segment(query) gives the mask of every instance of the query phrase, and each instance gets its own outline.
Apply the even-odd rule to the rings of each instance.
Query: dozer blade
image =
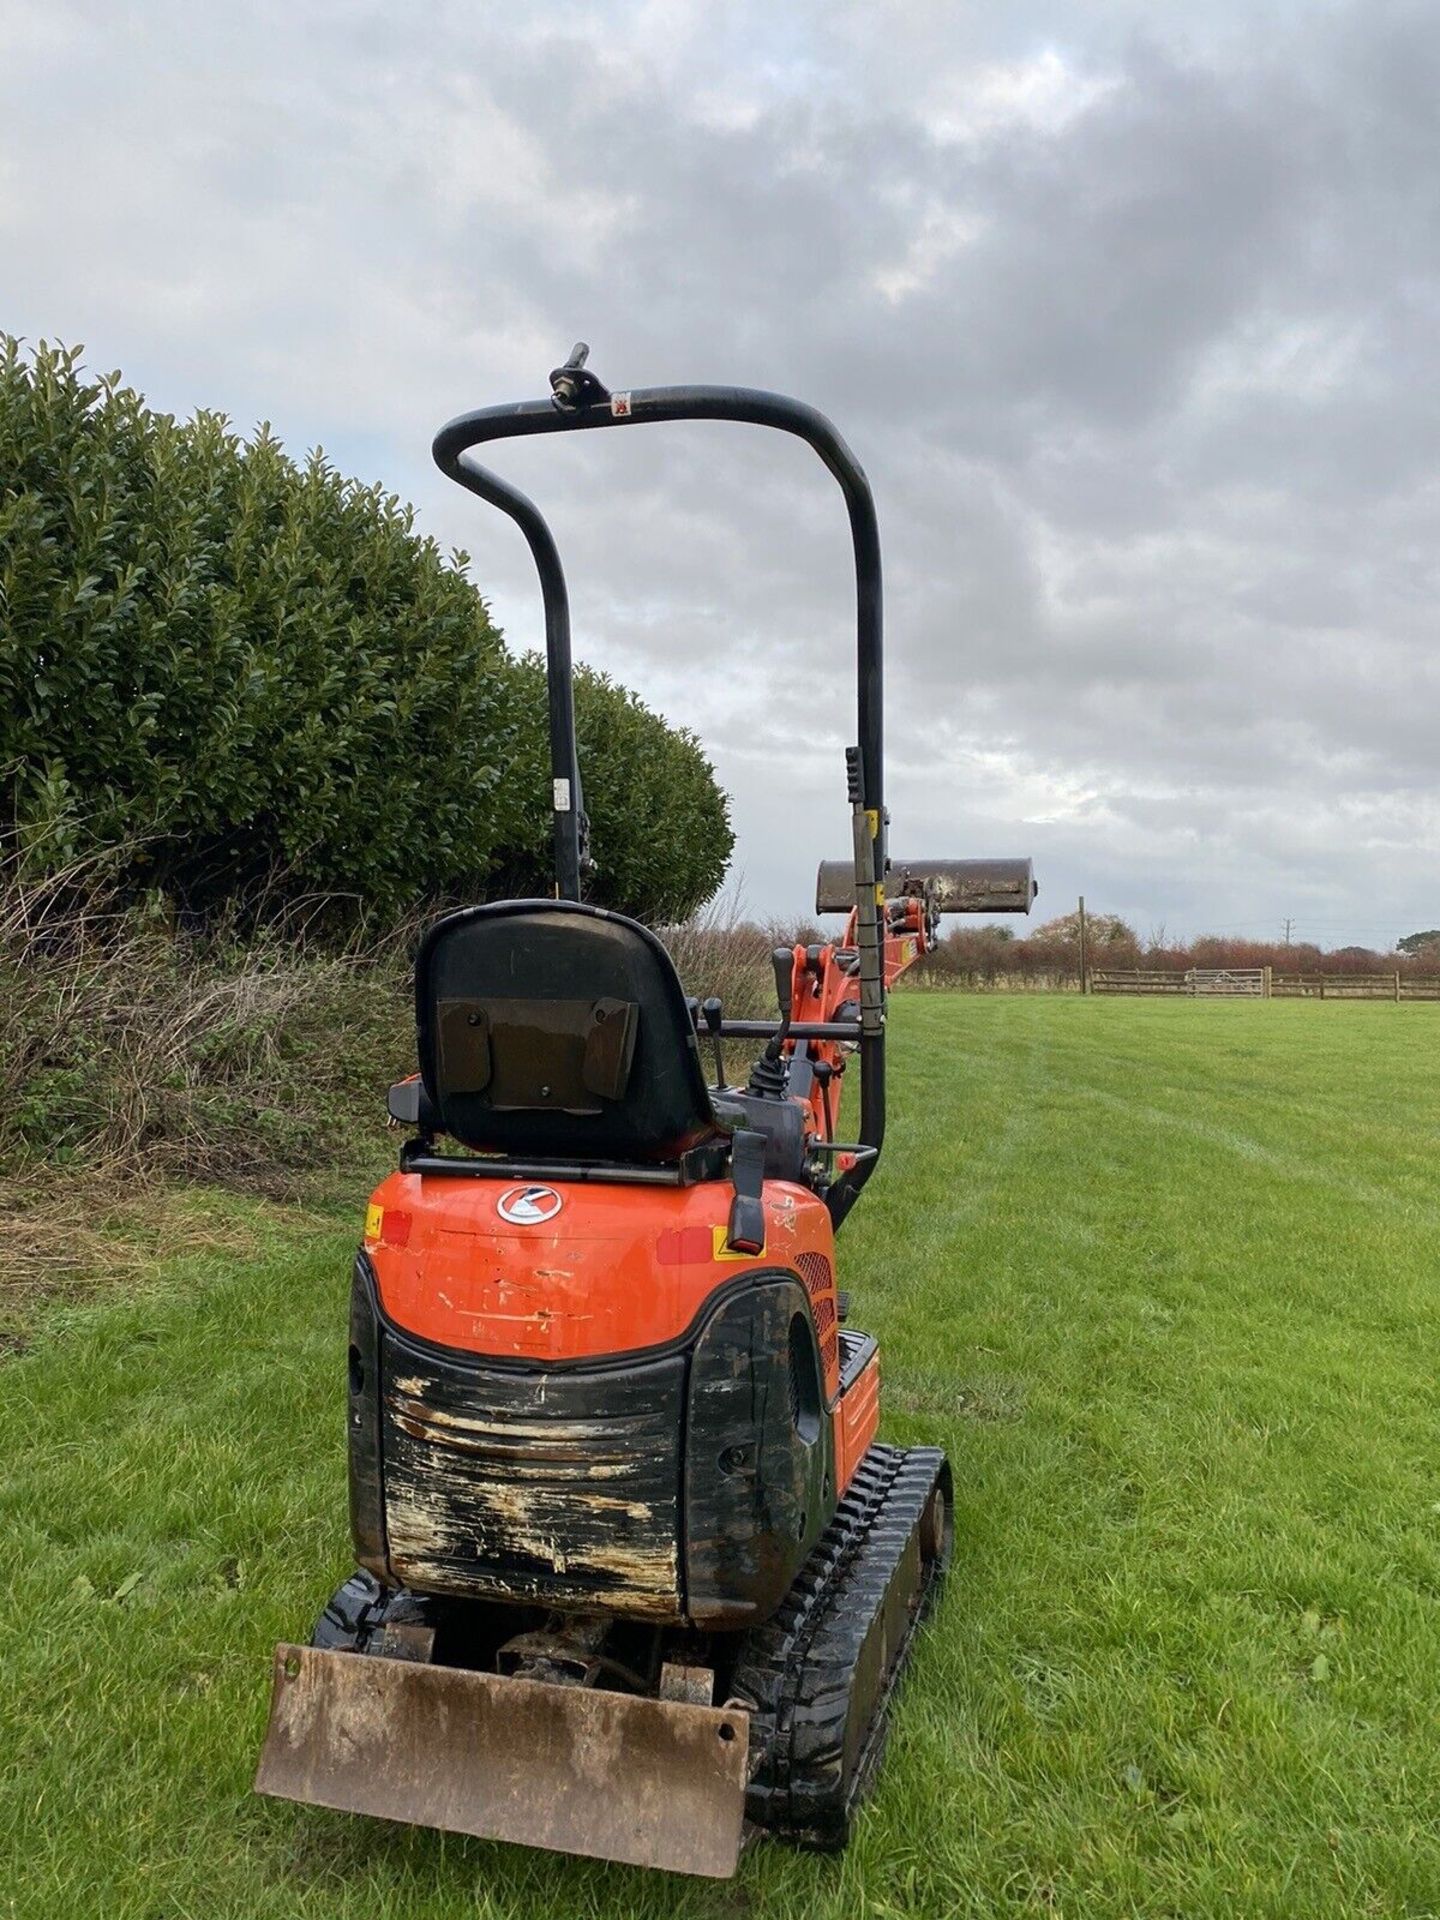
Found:
[[[732,1711],[373,1656],[281,1644],[276,1650],[270,1720],[255,1783],[256,1792],[306,1803],[598,1858],[719,1878],[734,1874],[740,1850],[747,1774],[748,1715]]]

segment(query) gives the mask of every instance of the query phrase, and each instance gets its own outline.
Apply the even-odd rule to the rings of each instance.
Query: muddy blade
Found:
[[[270,1721],[255,1783],[259,1793],[342,1810],[583,1855],[719,1878],[733,1874],[740,1850],[749,1726],[745,1714],[601,1691],[557,1686],[408,1661],[283,1645],[276,1649]]]

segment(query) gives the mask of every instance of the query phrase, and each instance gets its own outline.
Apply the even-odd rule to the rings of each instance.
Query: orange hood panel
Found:
[[[367,1216],[364,1245],[375,1267],[383,1311],[394,1324],[433,1344],[501,1358],[553,1363],[623,1353],[666,1344],[682,1336],[714,1290],[747,1271],[795,1267],[799,1255],[820,1255],[833,1275],[833,1233],[825,1205],[804,1187],[776,1180],[765,1183],[766,1246],[758,1257],[733,1256],[723,1247],[732,1189],[726,1180],[679,1188],[589,1183],[508,1183],[494,1179],[396,1173],[376,1188]]]

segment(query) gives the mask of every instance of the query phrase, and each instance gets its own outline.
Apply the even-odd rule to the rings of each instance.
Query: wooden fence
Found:
[[[1090,969],[1088,975],[1088,991],[1093,994],[1146,994],[1169,995],[1184,994],[1189,992],[1185,974],[1174,970],[1148,970]]]
[[[1087,989],[1093,994],[1301,998],[1349,1000],[1440,1001],[1440,976],[1408,976],[1398,972],[1378,974],[1280,974],[1267,969],[1202,970],[1090,969]]]
[[[1273,975],[1272,990],[1275,997],[1330,999],[1386,999],[1395,1001],[1440,1000],[1440,976],[1409,976],[1396,972],[1379,974],[1278,974]]]

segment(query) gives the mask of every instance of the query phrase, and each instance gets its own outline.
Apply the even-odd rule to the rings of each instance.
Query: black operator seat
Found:
[[[730,1132],[717,1119],[701,1068],[695,1030],[674,964],[656,936],[635,921],[590,905],[532,899],[467,908],[440,919],[425,934],[416,964],[416,1011],[422,1084],[442,1131],[470,1149],[519,1159],[683,1165],[689,1178],[723,1175]]]

